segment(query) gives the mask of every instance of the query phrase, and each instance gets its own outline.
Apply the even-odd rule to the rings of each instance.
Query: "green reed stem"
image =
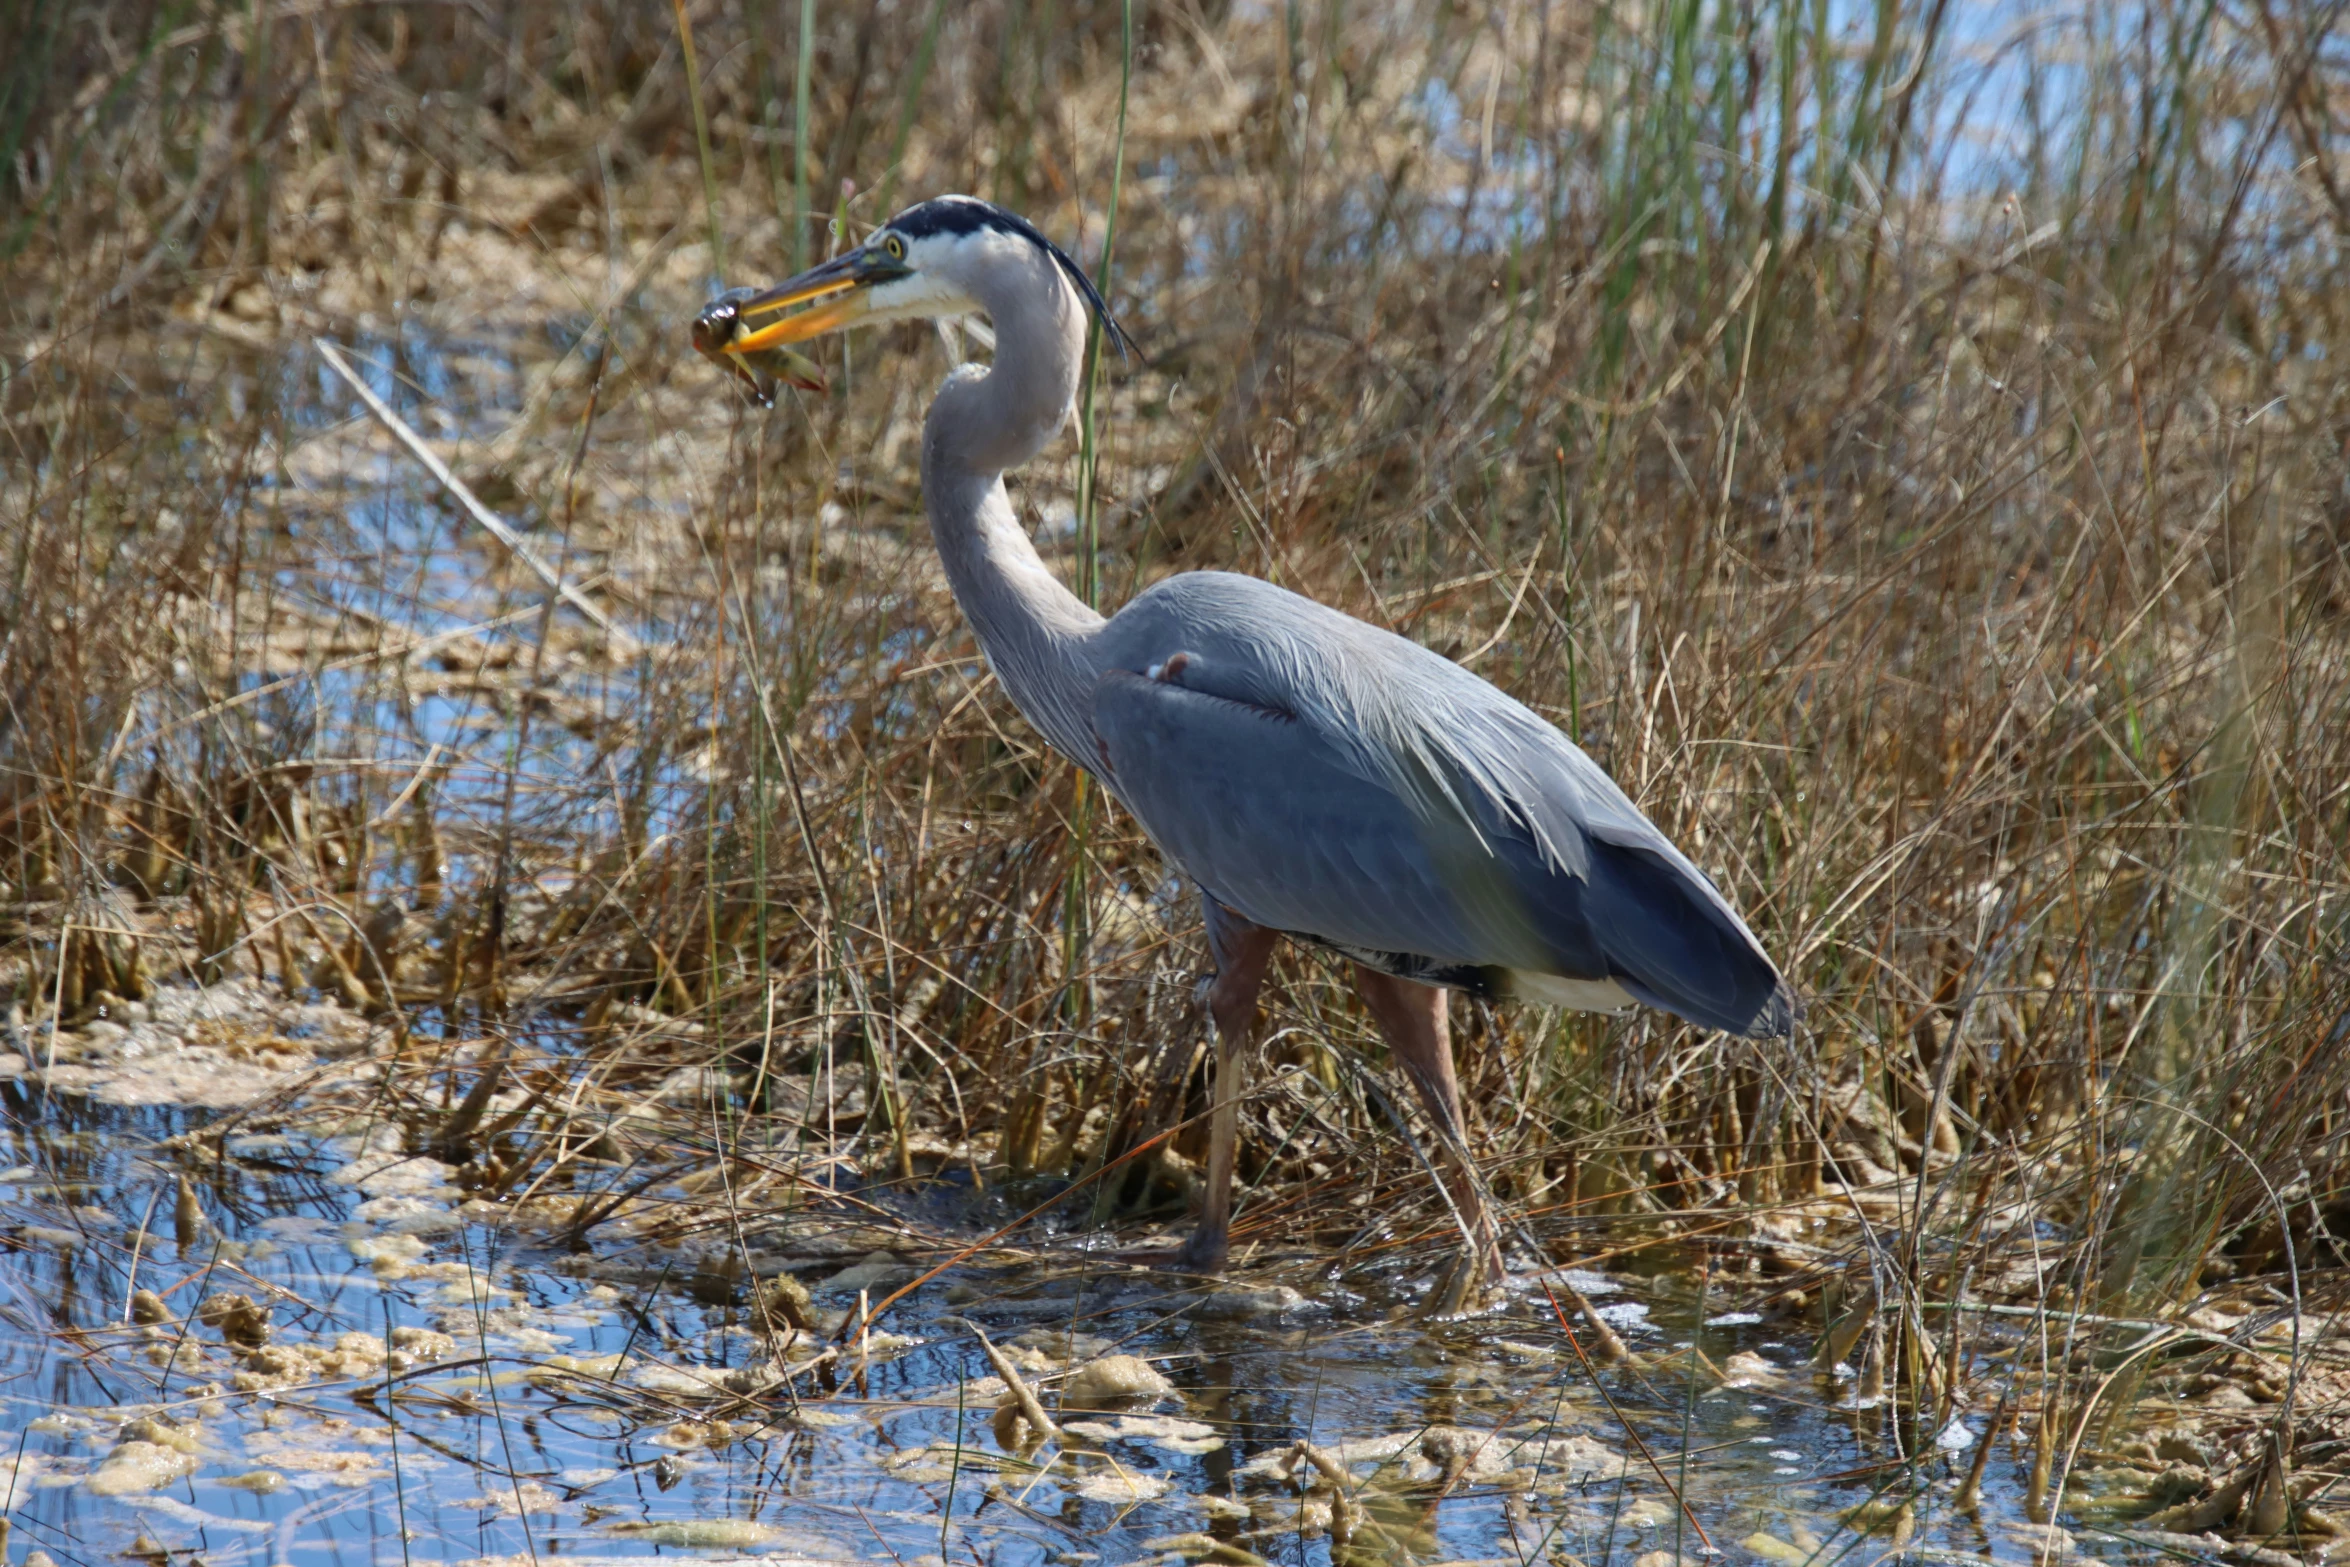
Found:
[[[695,129],[710,238],[712,276],[722,278],[727,269],[720,220],[718,190],[706,114],[701,92],[697,60],[685,0],[672,0],[674,9]]]
[[[809,152],[809,134],[815,0],[800,0],[794,88],[794,154],[791,270],[796,274],[808,265],[811,167]]]
[[[898,118],[883,179],[877,217],[885,217],[896,210],[895,196],[914,119],[933,62],[936,43],[945,7],[945,0],[933,0],[917,49],[915,61],[902,92]]]
[[[1077,512],[1079,594],[1088,605],[1098,607],[1099,583],[1098,538],[1098,431],[1095,403],[1104,327],[1098,320],[1089,329],[1080,405],[1081,442]],[[1123,0],[1121,36],[1122,54],[1120,97],[1113,158],[1112,185],[1096,279],[1097,288],[1107,300],[1119,207],[1122,195],[1123,151],[1127,128],[1132,62],[1132,2]]]
[[[1098,496],[1100,444],[1095,399],[1106,326],[1098,319],[1089,328],[1079,414],[1081,442],[1076,522],[1078,594],[1089,607],[1098,607],[1100,587]],[[1092,804],[1089,776],[1079,773],[1073,804],[1072,855],[1064,895],[1064,958],[1065,1006],[1075,1009],[1079,978],[1090,943],[1090,891]],[[1096,287],[1107,300],[1119,208],[1132,73],[1132,0],[1123,0],[1121,18],[1121,79],[1110,196]]]

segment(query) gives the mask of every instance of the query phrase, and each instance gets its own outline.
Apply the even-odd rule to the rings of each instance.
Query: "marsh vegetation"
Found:
[[[2343,1236],[2350,1231],[2350,383],[2349,64],[2337,7],[2291,0],[2102,6],[1183,3],[219,4],[18,5],[0,28],[0,977],[10,1118],[8,1330],[21,1535],[60,1560],[137,1543],[54,1499],[193,1486],[264,1401],[323,1380],[303,1475],[355,1474],[351,1518],[408,1518],[396,1467],[347,1457],[463,1427],[484,1555],[585,1531],[605,1550],[789,1545],[700,1526],[819,1509],[825,1551],[1013,1559],[1695,1555],[1701,1536],[1760,1555],[2324,1552],[2350,1423]],[[1806,998],[1792,1047],[1735,1043],[1663,1020],[1461,1008],[1456,1026],[1484,1180],[1509,1214],[1524,1285],[1491,1320],[1399,1326],[1449,1235],[1414,1118],[1335,971],[1286,955],[1244,1140],[1237,1282],[1210,1309],[1107,1255],[1181,1223],[1202,1138],[1197,913],[1129,822],[1044,749],[994,688],[931,560],[913,475],[921,410],[950,358],[910,326],[829,350],[833,389],[760,407],[690,352],[685,325],[719,286],[771,280],[938,190],[997,199],[1096,266],[1147,357],[1103,356],[1075,433],[1014,487],[1059,570],[1104,605],[1171,570],[1258,572],[1445,651],[1558,720],[1729,893]],[[1052,1321],[1019,1366],[1048,1379],[1122,1349],[1159,1356],[1187,1403],[1059,1422],[1064,1448],[985,1433],[1002,1385],[964,1327]],[[497,1446],[510,1421],[594,1405],[579,1443],[654,1442],[618,1464]],[[517,540],[496,541],[329,364],[334,353]],[[303,1352],[261,1342],[199,1296],[299,1299]],[[246,1492],[253,1552],[344,1524]],[[481,1383],[392,1396],[424,1349],[480,1360]],[[1794,1480],[1718,1456],[1752,1418],[1796,1455]],[[781,1336],[764,1309],[777,1273],[837,1281]],[[1609,1290],[1650,1303],[1668,1336],[1606,1330]],[[597,1485],[669,1474],[622,1518]]]

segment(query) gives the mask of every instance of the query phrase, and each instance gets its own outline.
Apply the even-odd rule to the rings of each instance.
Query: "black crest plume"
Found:
[[[885,226],[910,239],[941,235],[960,236],[987,230],[1014,234],[1046,251],[1061,269],[1122,355],[1147,360],[1137,343],[1113,315],[1101,293],[1074,258],[1024,218],[972,196],[950,195],[926,200],[898,214]]]

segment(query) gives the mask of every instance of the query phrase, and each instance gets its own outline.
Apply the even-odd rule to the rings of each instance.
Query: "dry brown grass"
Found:
[[[1068,446],[1020,488],[1110,602],[1164,571],[1215,564],[1269,575],[1454,654],[1560,720],[1729,891],[1810,1001],[1797,1048],[1752,1050],[1666,1023],[1469,1012],[1460,1027],[1488,1179],[1562,1255],[1702,1235],[1780,1288],[1875,1300],[1877,1358],[1928,1408],[1952,1386],[1946,1303],[2011,1297],[2128,1319],[2340,1277],[2350,1044],[2350,503],[2345,500],[2343,87],[2331,9],[2168,8],[1983,41],[1940,7],[1822,39],[1807,10],[1198,8],[1138,15],[1112,294],[1152,357],[1104,376],[1098,512]],[[0,781],[7,962],[29,1023],[188,968],[245,968],[399,1017],[419,1127],[463,1092],[434,1041],[511,1036],[546,1101],[499,1134],[499,1189],[579,1178],[558,1108],[721,1064],[732,1137],[792,1147],[777,1084],[834,1070],[862,1093],[833,1114],[875,1176],[973,1165],[989,1179],[1085,1172],[1146,1131],[1155,1057],[1194,1045],[1195,919],[1131,826],[1084,798],[992,687],[926,553],[909,439],[942,362],[916,330],[858,343],[835,396],[757,413],[680,351],[706,281],[770,276],[879,206],[876,192],[989,194],[1099,255],[1120,103],[1117,7],[817,7],[801,162],[791,26],[727,2],[691,8],[712,163],[707,188],[670,8],[598,4],[38,10],[8,82]],[[1422,1177],[1359,1060],[1374,1036],[1316,961],[1285,958],[1267,1088],[1252,1105],[1243,1238],[1378,1249],[1413,1235]],[[615,648],[412,490],[401,460],[316,367],[309,332],[358,343],[385,388],[648,649]],[[2120,1404],[2087,1317],[2042,1405],[2073,1421]]]

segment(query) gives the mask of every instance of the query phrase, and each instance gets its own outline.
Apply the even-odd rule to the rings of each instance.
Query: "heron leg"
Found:
[[[1241,1101],[1246,1089],[1247,1046],[1254,1032],[1257,1001],[1278,933],[1251,923],[1204,896],[1208,941],[1217,972],[1207,991],[1207,1006],[1218,1036],[1217,1064],[1213,1077],[1210,1152],[1200,1223],[1175,1260],[1176,1268],[1208,1274],[1220,1270],[1227,1253]]]
[[[1357,987],[1397,1062],[1403,1067],[1436,1129],[1441,1145],[1440,1175],[1464,1233],[1464,1260],[1446,1293],[1453,1307],[1478,1284],[1497,1284],[1504,1277],[1497,1234],[1469,1160],[1447,1019],[1447,992],[1356,965]]]

